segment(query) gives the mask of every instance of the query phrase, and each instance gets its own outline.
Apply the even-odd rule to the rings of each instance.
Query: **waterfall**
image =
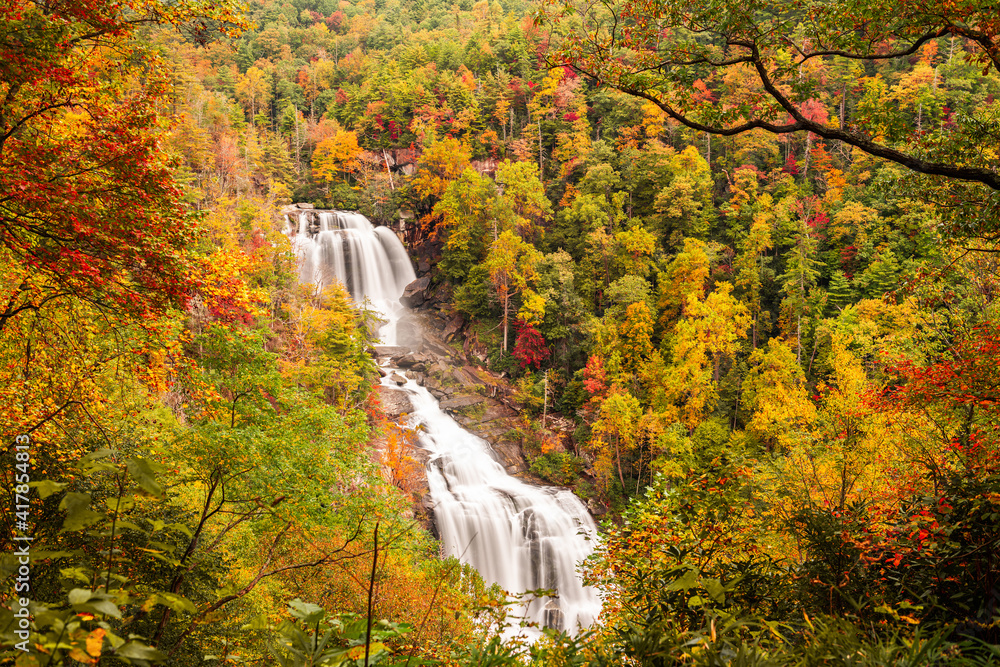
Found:
[[[487,442],[466,431],[442,410],[434,396],[410,378],[404,387],[414,408],[409,417],[411,427],[418,427],[421,445],[430,453],[427,474],[433,510],[444,554],[454,556],[476,568],[487,583],[496,583],[512,595],[540,589],[555,590],[555,596],[527,600],[518,610],[529,622],[570,632],[594,623],[602,605],[595,589],[583,585],[576,568],[593,550],[597,529],[581,501],[568,490],[530,485],[507,474]],[[297,221],[285,218],[299,261],[299,281],[316,285],[320,289],[335,279],[345,285],[358,304],[366,300],[388,320],[379,333],[383,345],[397,345],[396,324],[405,310],[398,298],[415,275],[406,252],[398,238],[385,227],[376,228],[361,214],[337,211],[303,211]],[[383,379],[384,386],[400,389],[387,377]]]
[[[516,613],[542,627],[551,627],[572,633],[595,622],[602,606],[596,590],[583,584],[576,570],[582,560],[591,554],[598,531],[582,502],[570,490],[533,486],[508,475],[486,441],[468,432],[442,410],[434,396],[411,379],[404,387],[413,406],[409,425],[417,427],[421,445],[431,453],[427,471],[435,523],[441,536],[442,551],[476,567],[487,583],[497,583],[511,595],[539,589],[556,590],[556,596],[528,600]],[[385,386],[393,386],[389,378],[383,379]]]
[[[356,303],[361,304],[366,301],[389,321],[379,332],[383,343],[391,345],[396,344],[395,323],[404,308],[399,302],[399,297],[406,286],[416,277],[404,247],[392,231],[384,227],[375,228],[366,217],[356,212],[334,211],[302,211],[297,222],[286,216],[287,233],[291,239],[299,262],[299,282],[313,284],[319,290],[336,280],[345,286]]]

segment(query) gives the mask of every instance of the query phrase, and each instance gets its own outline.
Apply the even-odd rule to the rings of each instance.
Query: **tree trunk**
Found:
[[[508,336],[509,314],[509,294],[505,292],[504,296],[503,315],[503,325],[504,329],[503,340],[503,344],[502,348],[504,353],[506,353],[508,349]]]
[[[800,313],[797,318],[797,352],[796,359],[798,364],[801,365],[801,315]]]
[[[537,122],[538,126],[539,157],[539,177],[542,178],[543,172],[543,152],[542,137],[540,117]]]
[[[620,457],[619,443],[619,438],[615,438],[615,450],[617,470],[619,475],[620,482],[622,486],[623,494],[625,491],[625,486],[622,469]]]

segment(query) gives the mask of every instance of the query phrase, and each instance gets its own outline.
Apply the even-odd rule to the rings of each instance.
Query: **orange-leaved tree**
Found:
[[[240,22],[227,3],[128,0],[124,2],[12,0],[0,7],[0,244],[11,276],[0,302],[0,331],[16,316],[70,295],[87,301],[102,310],[143,314],[183,300],[188,290],[188,247],[197,227],[180,202],[180,192],[160,144],[163,122],[157,111],[169,92],[169,79],[159,57],[137,39],[139,26],[171,23],[198,40],[206,40],[211,26],[234,32]]]

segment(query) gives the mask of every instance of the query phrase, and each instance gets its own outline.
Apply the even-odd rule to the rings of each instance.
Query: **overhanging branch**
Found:
[[[749,61],[754,67],[765,91],[791,116],[793,122],[781,124],[755,119],[731,126],[717,126],[700,122],[689,117],[647,90],[629,85],[620,81],[608,81],[598,74],[575,63],[562,62],[561,66],[568,66],[579,73],[618,89],[625,93],[652,102],[672,119],[688,128],[698,131],[723,136],[734,136],[756,129],[779,135],[807,131],[828,140],[840,141],[873,156],[895,163],[922,174],[933,175],[985,185],[993,190],[1000,191],[1000,174],[988,168],[963,166],[923,159],[874,141],[860,134],[829,126],[809,119],[779,90],[771,79],[755,46],[751,46],[753,53]]]

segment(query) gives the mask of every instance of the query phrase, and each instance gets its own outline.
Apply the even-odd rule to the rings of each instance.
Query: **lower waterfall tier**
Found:
[[[592,553],[597,532],[593,521],[581,501],[567,489],[532,486],[510,476],[494,458],[488,443],[468,432],[443,411],[428,391],[411,381],[404,387],[412,403],[411,426],[420,426],[420,444],[429,451],[428,482],[443,551],[475,567],[487,583],[497,583],[511,595],[539,589],[557,590],[555,597],[530,600],[519,612],[530,622],[572,633],[595,622],[602,605],[596,590],[583,584],[577,570],[582,560]]]

